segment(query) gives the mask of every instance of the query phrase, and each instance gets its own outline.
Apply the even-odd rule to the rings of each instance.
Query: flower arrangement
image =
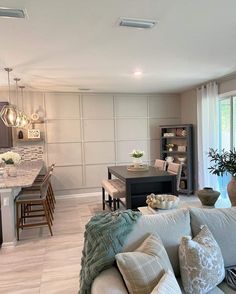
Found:
[[[136,158],[140,158],[144,156],[144,151],[138,150],[133,150],[130,154],[131,157]]]
[[[0,159],[6,163],[4,164],[19,164],[21,159],[20,155],[18,153],[10,151],[6,152],[2,154],[0,154]]]
[[[225,151],[224,148],[221,152],[217,152],[219,151],[212,148],[210,148],[208,155],[209,158],[211,158],[210,162],[214,163],[213,164],[209,169],[210,173],[219,176],[223,176],[224,173],[228,173],[232,175],[234,177],[236,177],[236,149],[234,148],[235,149],[229,151]]]
[[[170,143],[166,145],[166,146],[168,150],[169,151],[173,151],[174,145],[175,144]]]

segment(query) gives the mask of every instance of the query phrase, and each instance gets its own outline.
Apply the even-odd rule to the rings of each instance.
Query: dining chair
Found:
[[[167,172],[172,173],[170,174],[174,174],[176,175],[177,183],[177,191],[181,190],[180,189],[180,181],[182,169],[182,164],[174,163],[170,162],[172,163],[168,163]]]
[[[155,162],[154,167],[159,168],[157,169],[165,171],[166,170],[167,162],[164,160],[156,159]]]
[[[53,235],[51,225],[52,227],[53,215],[50,205],[48,189],[51,176],[52,172],[50,170],[47,175],[44,179],[40,185],[40,190],[27,190],[23,189],[16,198],[15,202],[16,206],[16,220],[17,240],[19,240],[19,229],[22,229],[26,227],[37,227],[47,225],[49,229],[51,236]],[[32,219],[43,217],[42,221],[38,220],[34,223]],[[30,222],[27,221],[29,218]]]
[[[125,183],[118,179],[111,179],[109,180],[103,180],[101,184],[102,188],[102,206],[104,211],[105,209],[106,204],[107,205],[109,209],[114,211],[118,208],[120,207],[120,203],[124,205],[125,206],[124,202],[120,199],[125,198],[126,192]],[[105,199],[105,195],[106,191],[108,195],[108,200]]]

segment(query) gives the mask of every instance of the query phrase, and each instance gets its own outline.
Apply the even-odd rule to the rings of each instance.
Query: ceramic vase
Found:
[[[214,206],[216,202],[217,201],[220,194],[220,192],[216,191],[209,187],[204,187],[203,189],[196,192],[203,206]]]
[[[133,165],[135,168],[139,168],[140,166],[141,164],[142,166],[142,158],[141,157],[139,158],[133,158]]]
[[[17,175],[17,169],[15,165],[13,164],[7,164],[6,167],[6,172],[9,177],[16,177]]]
[[[230,182],[229,182],[227,186],[227,190],[232,206],[236,206],[236,177],[232,177]]]

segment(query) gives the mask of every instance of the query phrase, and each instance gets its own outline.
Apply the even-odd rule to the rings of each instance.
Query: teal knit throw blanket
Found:
[[[102,271],[112,266],[115,260],[115,255],[121,251],[126,238],[131,231],[134,223],[135,223],[142,213],[129,210],[124,211],[119,211],[94,215],[85,227],[84,242],[84,248],[82,252],[80,280],[80,287],[79,294],[87,294],[91,293],[91,286],[93,281],[98,275]]]

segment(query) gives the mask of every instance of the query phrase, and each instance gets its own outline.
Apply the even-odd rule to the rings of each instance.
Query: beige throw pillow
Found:
[[[120,253],[116,255],[116,259],[118,267],[122,275],[126,285],[130,294],[150,294],[153,289],[157,285],[163,274],[169,270],[173,271],[172,267],[165,249],[160,239],[154,235],[150,235],[134,252],[130,252]]]
[[[223,259],[221,251],[211,232],[209,231],[208,227],[204,225],[199,233],[195,238],[191,239],[191,237],[183,237],[180,244],[179,249],[179,253],[180,269],[183,286],[187,294],[201,294],[206,293],[218,285],[224,278],[225,272]]]
[[[161,279],[158,284],[153,290],[151,293],[152,294],[182,294],[182,292],[175,277],[173,273],[170,270],[166,273],[165,273]]]

